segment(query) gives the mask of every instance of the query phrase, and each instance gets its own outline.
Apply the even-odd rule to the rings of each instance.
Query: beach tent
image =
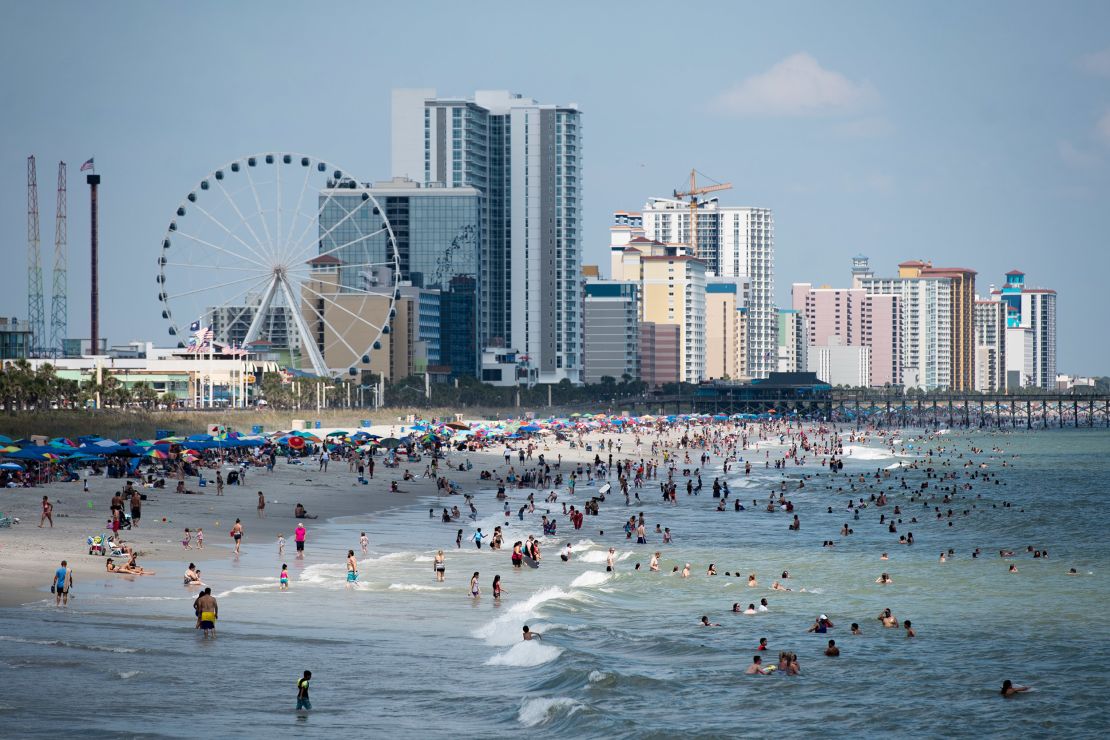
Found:
[[[11,471],[16,470],[23,470],[24,466],[21,464],[13,462],[7,462],[0,464],[0,470],[7,470]]]

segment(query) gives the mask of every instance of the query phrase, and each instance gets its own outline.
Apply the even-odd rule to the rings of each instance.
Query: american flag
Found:
[[[189,341],[189,346],[196,351],[211,347],[211,344],[214,338],[214,333],[210,327],[201,328],[200,322],[194,322],[190,327],[190,331],[194,332]]]
[[[95,171],[94,166],[94,158],[90,158],[80,166],[80,171],[85,171],[90,170]]]

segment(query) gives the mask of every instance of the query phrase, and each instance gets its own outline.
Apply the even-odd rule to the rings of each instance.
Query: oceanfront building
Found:
[[[774,218],[770,208],[722,206],[714,197],[702,203],[697,212],[697,258],[704,261],[707,274],[744,279],[750,284],[747,306],[746,373],[754,378],[763,378],[776,367],[777,336],[774,279]],[[642,229],[641,236],[670,246],[691,244],[691,220],[689,204],[676,198],[649,198],[641,212],[617,212],[614,226],[622,226],[621,219],[626,219],[629,230]]]
[[[706,380],[724,379],[739,380],[748,379],[747,368],[747,305],[750,293],[750,282],[745,278],[711,276],[706,278],[706,313],[705,330]]]
[[[706,345],[706,263],[685,253],[685,247],[667,245],[637,237],[622,251],[620,261],[614,264],[614,279],[637,283],[640,289],[641,321],[663,325],[669,324],[678,326],[679,340],[680,381],[690,383],[700,383],[705,377]]]
[[[809,352],[808,371],[817,372],[820,378],[838,386],[862,381],[862,387],[898,386],[902,384],[900,296],[895,294],[869,294],[861,287],[846,288],[814,287],[809,283],[795,283],[792,287],[792,307],[804,316]],[[860,285],[861,280],[872,277],[865,257],[855,257],[853,261],[853,285]],[[867,363],[862,371],[844,364],[857,362],[864,356]],[[831,368],[837,372],[838,382],[821,374]],[[867,348],[867,353],[852,352],[845,348]]]
[[[446,189],[473,188],[480,194],[479,241],[481,276],[477,306],[477,331],[481,347],[512,347],[528,358],[530,382],[582,381],[580,247],[581,195],[581,114],[576,105],[550,105],[504,91],[478,91],[473,99],[437,97],[434,89],[394,90],[392,104],[392,176],[416,179],[426,186]]]
[[[398,178],[369,185],[355,184],[322,192],[320,253],[337,271],[337,286],[330,286],[326,280],[314,289],[341,303],[348,302],[342,291],[359,283],[370,270],[365,267],[388,262],[388,234],[381,229],[376,209],[363,205],[365,197],[372,197],[384,211],[396,240],[402,283],[417,289],[440,291],[436,305],[441,313],[435,331],[429,326],[431,297],[418,318],[416,341],[425,341],[431,352],[422,363],[440,367],[447,376],[476,376],[478,372],[477,308],[483,287],[480,265],[481,225],[480,191],[470,187],[447,188],[425,187],[411,179]],[[342,307],[325,303],[337,326],[351,324],[350,330],[358,330],[356,323],[344,319]],[[412,368],[392,358],[386,365],[396,372],[411,372]],[[364,346],[350,337],[346,341],[354,347]],[[326,265],[316,264],[314,274],[326,269]],[[310,313],[306,320],[313,324],[318,318]],[[388,276],[377,281],[388,286]]]
[[[1005,274],[1006,282],[1001,289],[993,290],[991,296],[1000,300],[1006,304],[1007,341],[1015,341],[1015,348],[1007,351],[1006,370],[1008,387],[1034,386],[1054,390],[1057,376],[1056,355],[1056,290],[1026,287],[1024,272],[1013,270]],[[1020,382],[1016,386],[1011,382]]]
[[[584,288],[584,377],[586,383],[595,384],[608,377],[617,382],[623,379],[639,380],[641,376],[640,359],[640,321],[639,284],[632,282],[595,279],[587,279]]]
[[[804,372],[807,365],[807,351],[806,324],[804,314],[797,310],[779,308],[777,314],[776,371],[782,373]]]
[[[953,327],[952,306],[953,278],[949,276],[925,274],[926,262],[911,261],[899,264],[899,276],[891,278],[861,276],[858,281],[867,295],[894,296],[898,300],[901,335],[901,365],[904,387],[928,390],[953,389]]]
[[[996,298],[991,300],[977,299],[974,305],[975,367],[975,383],[974,390],[981,392],[998,392],[1006,389],[1005,365],[1006,349],[1006,304]]]

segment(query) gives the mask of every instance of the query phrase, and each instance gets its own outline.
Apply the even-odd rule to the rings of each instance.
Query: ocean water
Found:
[[[479,521],[455,525],[428,518],[429,499],[404,509],[316,525],[303,561],[287,546],[292,588],[279,593],[277,547],[251,541],[240,559],[207,561],[202,567],[220,602],[219,637],[205,642],[193,628],[191,597],[176,579],[184,563],[149,564],[174,577],[82,582],[68,611],[56,610],[50,600],[0,612],[0,670],[7,679],[0,700],[0,736],[186,737],[195,735],[457,737],[493,736],[576,737],[894,736],[923,737],[1106,735],[1110,661],[1106,488],[1110,475],[1110,432],[1100,429],[998,434],[954,431],[928,444],[957,450],[943,457],[961,474],[969,445],[1006,451],[974,456],[1002,480],[958,493],[952,527],[897,488],[885,513],[898,503],[917,544],[900,547],[871,507],[856,522],[845,507],[848,478],[919,459],[892,455],[880,447],[854,445],[843,475],[831,478],[817,464],[729,476],[730,485],[749,510],[717,512],[710,491],[714,468],[703,471],[703,494],[665,506],[651,483],[631,507],[611,496],[577,533],[560,517],[560,536],[546,539],[542,566],[514,571],[505,550],[454,549],[456,528],[506,526],[507,545],[539,530],[539,515],[505,518],[492,490],[476,490]],[[799,655],[802,675],[744,676],[760,636],[769,639],[768,663],[784,649]],[[750,506],[786,478],[794,485],[801,474],[815,474],[801,491],[790,491],[802,530],[788,531],[791,515]],[[633,545],[620,529],[627,516],[638,511],[674,532],[674,544]],[[346,589],[344,557],[364,529],[372,539],[357,588]],[[311,669],[313,711],[305,718],[294,711],[296,679]],[[914,624],[915,640],[875,621],[884,607]],[[437,547],[447,553],[447,583],[434,582],[431,557]],[[1004,677],[1035,691],[1006,701],[997,696]],[[771,611],[752,617],[729,611],[766,597]],[[837,625],[827,636],[805,633],[820,612]],[[926,473],[894,470],[884,489],[903,476],[916,489]],[[498,605],[489,593],[493,574],[501,574],[506,595]],[[468,599],[466,582],[479,570],[483,596]],[[619,550],[616,573],[604,573],[607,547]],[[821,654],[828,638],[835,638],[843,654],[834,660]],[[661,549],[663,573],[647,573],[650,553]],[[789,594],[767,588],[786,569]],[[544,635],[541,640],[521,642],[523,624]],[[567,540],[575,544],[570,564],[557,558]],[[1032,559],[1027,546],[1049,550],[1049,559]],[[883,570],[892,574],[892,586],[873,583]],[[689,561],[689,580],[669,573]],[[956,558],[941,564],[937,555],[950,547]],[[703,613],[721,628],[696,626]],[[1017,551],[1012,560],[998,557],[1001,547]],[[850,636],[850,623],[859,622],[865,634]],[[754,571],[760,587],[744,585]],[[704,575],[710,561],[721,575]],[[838,535],[846,521],[855,534]]]

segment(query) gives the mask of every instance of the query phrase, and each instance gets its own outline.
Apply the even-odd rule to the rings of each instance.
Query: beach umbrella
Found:
[[[105,456],[106,452],[95,452],[79,451],[66,458],[70,461],[77,461],[99,459]]]
[[[208,434],[197,434],[195,435],[191,435],[186,438],[187,441],[192,442],[205,442],[210,441],[214,438]]]
[[[3,454],[20,451],[20,448],[13,445],[8,445],[0,449],[0,454]]]
[[[11,438],[4,435],[0,435],[0,444],[6,445],[10,445],[12,441]]]
[[[309,432],[303,431],[295,431],[290,434],[297,436],[307,442],[319,443],[322,441],[319,437]]]
[[[326,437],[335,437],[348,436],[349,432],[342,430],[336,430],[331,432],[327,433]]]
[[[0,470],[23,470],[24,466],[18,463],[12,462],[6,462],[0,465]]]
[[[305,438],[298,436],[291,436],[287,438],[287,443],[290,448],[294,449],[299,450],[304,448],[306,444]]]
[[[155,448],[149,450],[144,454],[155,459],[168,459],[169,456],[168,453],[163,451]]]
[[[390,437],[391,438],[385,438],[380,441],[381,446],[387,449],[395,449],[401,445],[401,441],[399,439]]]
[[[50,441],[48,446],[68,448],[76,448],[78,445],[70,439],[58,437],[51,440]]]
[[[460,422],[448,422],[445,426],[454,430],[465,431],[470,429],[470,426],[468,424]]]

